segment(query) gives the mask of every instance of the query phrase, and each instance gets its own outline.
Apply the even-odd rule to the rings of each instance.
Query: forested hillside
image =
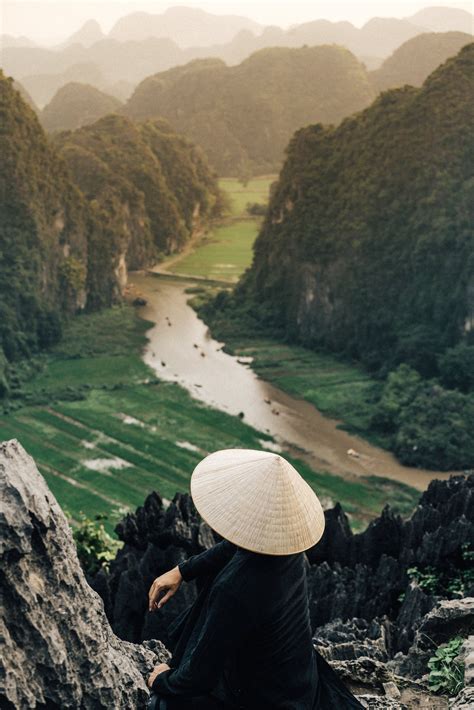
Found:
[[[125,107],[126,114],[137,121],[160,116],[170,121],[175,129],[184,133],[204,148],[213,166],[223,175],[272,171],[281,163],[285,147],[294,131],[304,125],[318,121],[331,124],[368,105],[374,95],[364,68],[349,51],[335,45],[295,49],[277,48],[262,50],[235,67],[227,67],[222,61],[215,59],[197,61],[148,78],[139,85]]]
[[[89,280],[89,264],[95,260],[99,228],[78,189],[71,182],[63,163],[48,143],[36,115],[13,87],[13,82],[0,74],[0,120],[2,164],[0,198],[1,224],[0,279],[0,367],[5,367],[4,355],[8,360],[15,360],[55,341],[60,335],[62,315],[85,307],[89,298],[96,298],[94,288]],[[98,285],[110,265],[105,262],[97,262]],[[114,294],[101,285],[103,300],[109,304]]]
[[[128,269],[153,263],[161,252],[178,249],[196,228],[201,227],[219,208],[220,197],[216,180],[200,150],[160,122],[136,126],[123,116],[111,115],[85,128],[58,134],[53,144],[49,142],[35,114],[14,88],[13,80],[0,76],[0,101],[2,169],[0,191],[1,242],[0,259],[0,396],[6,392],[8,363],[24,358],[60,339],[63,318],[80,310],[108,306],[120,297]]]
[[[142,266],[161,253],[175,251],[183,245],[194,229],[203,224],[219,207],[219,192],[216,180],[200,150],[183,137],[176,134],[162,121],[136,125],[123,116],[109,115],[93,124],[71,132],[64,132],[56,137],[55,144],[60,150],[68,165],[75,181],[89,200],[100,207],[114,223],[113,233],[122,232],[130,248],[125,258],[128,265],[136,268]]]
[[[43,126],[48,132],[75,129],[94,122],[106,115],[118,111],[123,104],[114,97],[109,95],[90,85],[77,82],[71,82],[61,87],[42,111],[40,119]]]
[[[369,109],[334,128],[317,125],[299,131],[291,142],[287,159],[255,247],[254,262],[233,298],[219,297],[217,317],[222,323],[238,314],[245,322],[314,347],[323,347],[363,361],[367,367],[383,376],[401,364],[402,369],[391,374],[381,402],[377,425],[395,433],[393,446],[405,463],[451,467],[473,465],[474,452],[470,435],[474,421],[474,398],[464,394],[472,389],[474,302],[474,175],[474,44],[469,45],[429,77],[421,89],[407,87],[382,94]],[[462,392],[449,392],[423,378],[439,377],[442,383]],[[425,420],[416,420],[421,411]]]
[[[409,40],[399,47],[389,58],[385,60],[381,67],[370,74],[375,89],[379,91],[403,86],[407,84],[413,86],[421,86],[427,77],[439,66],[449,58],[457,54],[461,48],[472,41],[472,36],[462,32],[440,32],[421,34]]]

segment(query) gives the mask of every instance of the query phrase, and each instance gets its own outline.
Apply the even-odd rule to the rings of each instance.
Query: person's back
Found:
[[[226,684],[231,693],[235,693],[244,706],[250,708],[282,708],[294,710],[313,707],[317,689],[317,678],[309,617],[305,562],[304,555],[274,556],[262,555],[239,549],[215,580],[213,593],[214,601],[222,592],[226,599],[230,589],[236,605],[241,608],[239,622],[247,631],[240,636],[240,644],[234,647],[225,669]]]

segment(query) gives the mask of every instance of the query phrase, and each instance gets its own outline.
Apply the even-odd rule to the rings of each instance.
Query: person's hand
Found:
[[[175,568],[155,579],[149,591],[149,611],[151,612],[161,608],[178,590],[182,582],[182,577],[179,568],[176,566]],[[165,592],[161,598],[160,600],[160,595]]]
[[[170,666],[166,663],[162,663],[160,664],[154,668],[147,681],[147,685],[151,690],[153,683],[158,676],[159,675],[165,671],[170,670]]]

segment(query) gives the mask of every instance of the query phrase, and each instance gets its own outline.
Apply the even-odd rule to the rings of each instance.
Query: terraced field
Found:
[[[113,391],[93,390],[85,400],[73,402],[57,402],[50,406],[25,408],[0,420],[0,435],[2,439],[17,438],[34,457],[53,492],[73,517],[84,511],[89,515],[120,513],[122,508],[132,508],[142,504],[145,497],[152,489],[171,499],[177,491],[187,491],[190,473],[198,461],[213,447],[216,440],[228,447],[245,444],[258,448],[258,437],[241,425],[237,436],[233,419],[189,401],[187,394],[174,384],[142,384]]]

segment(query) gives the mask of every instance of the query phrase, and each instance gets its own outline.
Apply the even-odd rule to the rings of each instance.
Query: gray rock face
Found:
[[[116,531],[124,546],[110,566],[110,572],[99,572],[91,582],[92,587],[102,596],[108,618],[114,630],[122,638],[134,642],[157,637],[169,646],[168,630],[173,621],[194,601],[197,595],[197,587],[194,582],[182,586],[180,593],[172,598],[161,611],[152,614],[148,612],[148,591],[152,582],[156,577],[172,568],[192,555],[202,552],[215,544],[216,540],[213,531],[200,519],[189,495],[177,493],[169,507],[165,509],[162,499],[157,493],[151,493],[134,514],[127,515],[117,526]]]
[[[401,675],[413,678],[420,678],[426,673],[428,661],[437,647],[447,642],[453,637],[459,635],[467,637],[474,632],[474,597],[453,600],[443,600],[421,620],[416,631],[414,641],[406,655],[398,654],[388,663],[392,670]]]
[[[355,617],[369,620],[387,615],[393,623],[393,650],[407,652],[413,641],[418,622],[436,605],[438,599],[418,586],[409,583],[407,569],[414,566],[419,569],[432,568],[441,579],[448,578],[466,563],[462,558],[462,549],[466,544],[474,547],[474,475],[454,476],[447,481],[433,481],[420,499],[419,505],[409,520],[404,521],[387,507],[362,533],[353,535],[340,505],[326,512],[326,530],[321,542],[308,553],[311,565],[309,586],[311,618],[315,628],[337,618],[345,620]],[[466,596],[473,596],[474,589],[466,590]]]
[[[88,585],[78,561],[75,546],[67,520],[32,460],[17,441],[0,444],[0,541],[2,613],[0,621],[1,656],[3,660],[0,677],[0,707],[13,710],[46,707],[50,710],[73,708],[91,710],[129,708],[139,710],[146,707],[148,693],[143,675],[151,670],[153,665],[169,658],[166,649],[158,641],[152,645],[154,650],[120,640],[112,632],[105,615],[102,600]]]
[[[474,707],[474,687],[467,687],[458,695],[450,705],[450,710],[472,710]]]

